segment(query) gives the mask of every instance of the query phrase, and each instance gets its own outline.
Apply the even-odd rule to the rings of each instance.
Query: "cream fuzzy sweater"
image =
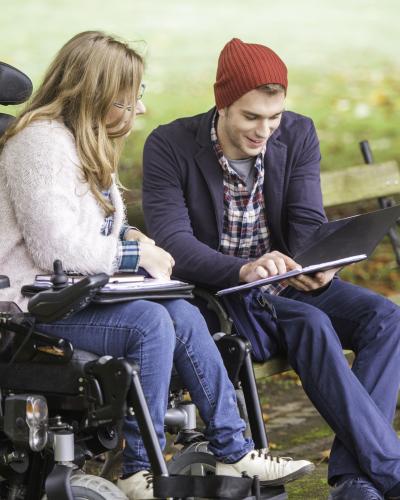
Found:
[[[105,215],[83,178],[73,135],[61,121],[36,121],[7,141],[0,158],[0,274],[9,275],[12,287],[0,290],[0,301],[7,300],[14,301],[24,309],[27,301],[20,295],[21,285],[32,283],[36,274],[51,271],[54,259],[61,259],[65,270],[88,273],[104,272],[113,274],[120,230],[125,216],[122,199],[116,184],[111,187],[111,198],[115,208],[113,230],[109,236],[101,235],[101,229]]]

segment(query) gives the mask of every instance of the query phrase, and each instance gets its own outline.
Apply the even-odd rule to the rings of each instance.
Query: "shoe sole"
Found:
[[[282,485],[295,480],[305,475],[311,474],[315,469],[315,464],[309,464],[282,478],[274,479],[275,480],[260,481],[260,486],[275,486]]]

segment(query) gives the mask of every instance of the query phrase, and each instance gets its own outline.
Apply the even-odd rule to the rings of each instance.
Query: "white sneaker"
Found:
[[[227,464],[217,461],[216,468],[216,475],[234,476],[238,477],[245,475],[252,477],[257,475],[263,485],[280,485],[298,478],[313,471],[315,467],[311,462],[304,460],[294,461],[290,458],[286,457],[273,457],[266,452],[263,448],[262,450],[253,450],[236,463],[231,464]]]
[[[154,499],[153,484],[153,476],[150,472],[146,470],[142,470],[125,479],[118,479],[117,485],[120,490],[125,493],[129,500],[143,500]]]

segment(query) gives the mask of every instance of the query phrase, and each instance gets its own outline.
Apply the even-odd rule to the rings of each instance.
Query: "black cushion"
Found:
[[[55,364],[24,362],[16,362],[10,365],[4,362],[0,363],[0,375],[1,387],[8,390],[23,391],[29,393],[37,393],[41,394],[46,393],[73,395],[79,394],[80,378],[87,378],[83,368],[87,362],[100,358],[97,355],[77,349],[75,349],[71,361],[64,365]]]
[[[13,105],[22,103],[28,99],[32,92],[32,83],[28,76],[17,69],[5,63],[0,62],[0,104],[5,105]]]

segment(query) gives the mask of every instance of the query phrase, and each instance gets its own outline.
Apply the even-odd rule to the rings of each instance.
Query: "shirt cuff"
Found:
[[[124,241],[127,232],[132,229],[132,230],[139,231],[139,229],[134,226],[131,226],[127,224],[123,224],[121,227],[119,235],[119,240]]]
[[[140,249],[139,242],[135,241],[119,241],[118,243],[116,259],[116,266],[117,270],[121,271],[130,272],[137,272],[139,267],[140,257]]]

